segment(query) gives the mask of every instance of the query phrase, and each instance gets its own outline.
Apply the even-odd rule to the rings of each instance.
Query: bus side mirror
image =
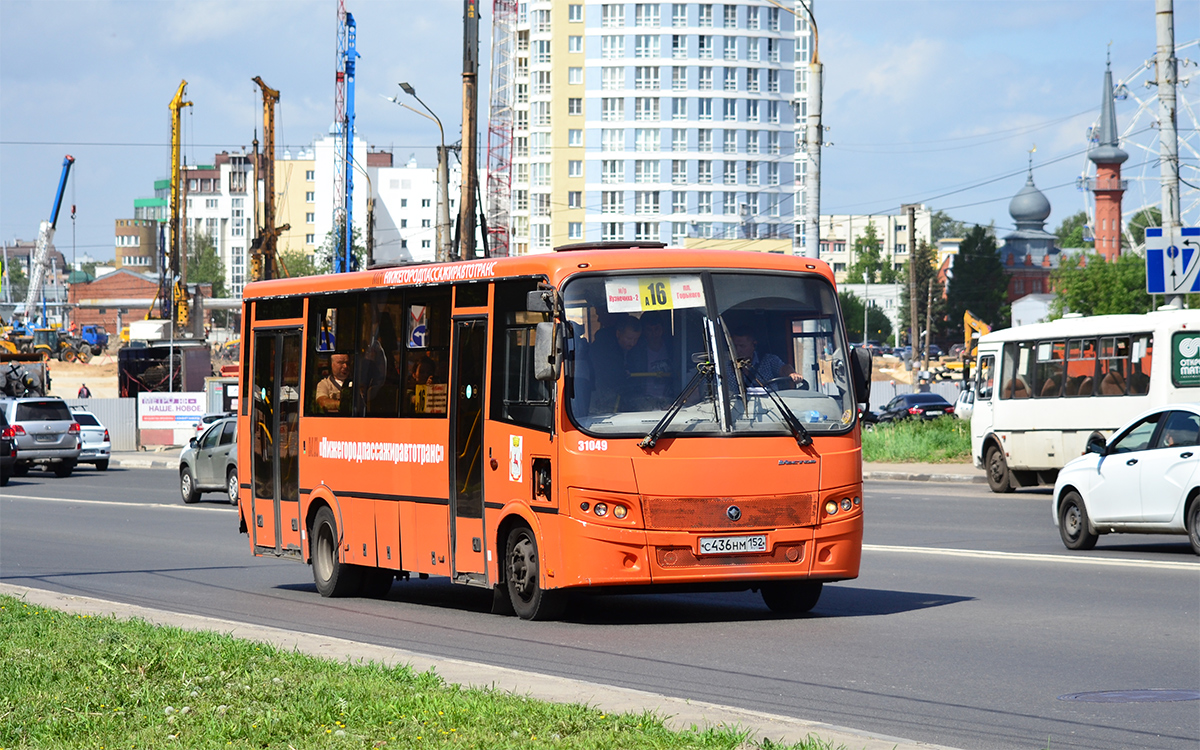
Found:
[[[1095,453],[1103,456],[1106,452],[1107,445],[1105,437],[1099,434],[1090,436],[1086,444],[1085,453]]]
[[[869,403],[870,397],[871,376],[872,370],[870,351],[864,347],[852,348],[851,366],[852,378],[855,395],[856,403]]]
[[[559,378],[562,361],[562,349],[561,340],[556,325],[552,322],[537,323],[534,350],[534,376],[536,380],[554,382]]]
[[[527,292],[526,300],[526,310],[532,312],[553,313],[555,308],[555,290],[551,288],[545,288]]]

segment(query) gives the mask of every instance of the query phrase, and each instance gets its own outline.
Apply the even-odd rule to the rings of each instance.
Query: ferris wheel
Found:
[[[1116,116],[1120,134],[1119,145],[1130,157],[1122,167],[1121,177],[1127,184],[1122,203],[1123,246],[1141,251],[1141,243],[1134,241],[1128,223],[1147,208],[1161,209],[1162,200],[1160,157],[1159,101],[1157,96],[1155,61],[1152,57],[1114,83]],[[1177,73],[1176,99],[1178,152],[1180,164],[1180,215],[1183,226],[1200,226],[1200,88],[1200,63],[1195,59],[1200,51],[1200,39],[1176,45]],[[1095,226],[1095,206],[1093,194],[1085,187],[1095,176],[1095,164],[1085,157],[1085,166],[1077,186],[1083,193],[1089,228]],[[1088,147],[1097,143],[1100,125],[1098,117],[1087,130]]]

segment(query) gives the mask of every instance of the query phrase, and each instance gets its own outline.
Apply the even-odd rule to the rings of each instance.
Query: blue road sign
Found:
[[[1163,228],[1146,228],[1146,250],[1147,292],[1154,294],[1183,294],[1200,292],[1200,227],[1181,227],[1176,234],[1169,231],[1164,234]]]

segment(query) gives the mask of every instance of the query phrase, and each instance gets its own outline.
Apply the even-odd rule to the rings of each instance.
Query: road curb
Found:
[[[885,471],[864,471],[863,480],[907,481],[922,482],[939,482],[985,484],[987,480],[983,475],[974,475],[931,473]]]
[[[735,707],[671,697],[643,691],[447,658],[435,658],[416,652],[319,635],[202,616],[178,613],[0,582],[0,592],[37,605],[66,611],[133,619],[195,631],[213,631],[337,661],[357,663],[372,662],[388,665],[407,664],[419,672],[432,669],[449,683],[487,688],[546,701],[580,703],[611,713],[653,711],[665,717],[665,724],[681,731],[694,727],[739,726],[758,738],[766,738],[778,743],[795,744],[814,736],[834,747],[843,746],[852,750],[954,750],[945,746],[924,743],[818,722]]]
[[[178,465],[178,461],[169,461],[164,459],[134,458],[110,458],[110,466],[124,468],[151,468],[168,469]]]

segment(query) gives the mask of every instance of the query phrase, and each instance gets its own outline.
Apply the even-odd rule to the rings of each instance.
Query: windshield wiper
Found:
[[[711,377],[715,371],[715,365],[710,361],[697,362],[697,371],[685,387],[676,398],[663,416],[652,430],[638,443],[638,447],[648,450],[653,448],[664,431],[686,402],[700,385],[702,378],[706,376]]]
[[[757,385],[763,389],[772,400],[780,411],[785,422],[791,431],[794,438],[800,447],[807,447],[813,443],[812,436],[792,411],[780,397],[775,389],[764,383],[759,374],[755,371],[754,378]],[[735,369],[740,370],[750,367],[750,359],[735,359]]]

